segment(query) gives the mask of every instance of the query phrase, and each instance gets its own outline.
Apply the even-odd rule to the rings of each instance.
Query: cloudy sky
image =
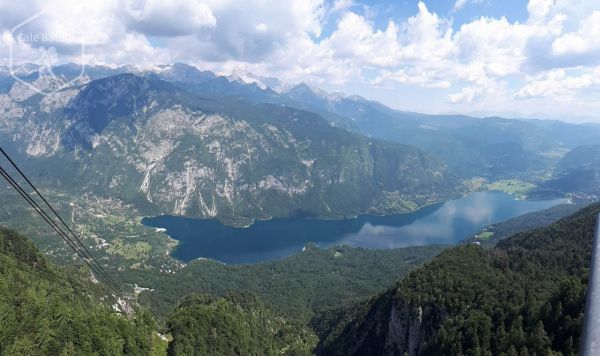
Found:
[[[134,64],[144,66],[180,61],[222,73],[245,72],[278,77],[290,83],[304,81],[330,90],[362,95],[399,109],[432,113],[500,113],[511,116],[560,118],[568,120],[591,120],[600,110],[600,0],[221,0],[74,0],[0,0],[0,64],[31,60],[32,56],[39,56],[39,47],[50,44],[57,49],[59,61],[81,61],[81,41],[85,44],[84,61],[88,64]],[[47,43],[36,41],[34,34],[44,34]],[[43,10],[49,10],[40,16],[29,19]]]

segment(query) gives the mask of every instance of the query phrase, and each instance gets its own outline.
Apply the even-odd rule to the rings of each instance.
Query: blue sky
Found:
[[[486,0],[466,1],[462,7],[455,9],[455,2],[451,0],[431,0],[427,1],[423,1],[431,11],[448,18],[452,20],[452,27],[457,31],[462,24],[472,21],[480,17],[492,17],[496,18],[505,17],[511,22],[519,21],[523,22],[527,20],[528,16],[526,0]],[[415,14],[419,0],[371,0],[369,1],[353,1],[354,5],[348,9],[357,12],[371,19],[376,26],[380,28],[384,28],[390,20],[398,22],[403,22]],[[323,35],[327,36],[336,29],[336,23],[334,18],[334,21],[328,21],[324,27]]]
[[[594,121],[600,121],[595,115],[600,111],[600,0],[278,0],[86,0],[24,0],[18,3],[0,0],[0,64],[7,64],[13,46],[15,60],[26,61],[37,53],[36,44],[23,42],[10,31],[14,26],[50,5],[57,17],[28,24],[24,30],[54,34],[65,43],[57,43],[62,61],[84,61],[89,64],[152,66],[158,64],[182,62],[223,74],[251,72],[259,76],[276,77],[287,83],[305,82],[332,91],[361,95],[401,110],[435,113],[472,113]],[[78,58],[72,50],[80,37],[85,44],[85,59]]]

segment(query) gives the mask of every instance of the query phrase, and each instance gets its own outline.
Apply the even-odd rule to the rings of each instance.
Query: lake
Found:
[[[204,257],[231,264],[252,263],[283,258],[301,250],[308,243],[314,243],[321,247],[343,244],[358,247],[377,249],[385,249],[436,244],[454,244],[475,233],[485,226],[531,212],[548,208],[561,203],[566,203],[565,199],[536,201],[528,200],[517,200],[508,194],[497,192],[481,192],[462,198],[428,206],[411,213],[382,216],[367,214],[354,218],[339,220],[327,220],[296,218],[279,218],[263,221],[257,221],[248,228],[240,228],[227,226],[214,219],[197,219],[165,215],[165,216],[143,218],[142,223],[147,226],[166,229],[168,235],[180,242],[172,253],[174,257],[187,262],[194,259]]]

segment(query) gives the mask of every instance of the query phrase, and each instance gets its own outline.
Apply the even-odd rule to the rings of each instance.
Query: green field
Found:
[[[475,192],[486,191],[496,191],[514,195],[518,198],[523,199],[527,198],[528,193],[537,187],[537,185],[529,181],[525,181],[520,179],[504,179],[496,181],[489,181],[482,177],[473,177],[462,182],[464,193],[467,195]]]
[[[107,252],[115,254],[119,254],[127,259],[133,259],[137,260],[147,258],[152,247],[149,243],[145,242],[137,242],[133,244],[129,244],[124,242],[120,239],[115,239],[112,244],[107,250]]]
[[[485,231],[481,233],[476,235],[476,238],[479,240],[485,241],[490,239],[494,234],[494,232],[489,231]]]
[[[537,186],[532,183],[523,181],[518,179],[507,179],[505,180],[501,180],[485,184],[484,186],[486,190],[495,191],[499,191],[519,196],[520,197],[526,197],[526,194]]]

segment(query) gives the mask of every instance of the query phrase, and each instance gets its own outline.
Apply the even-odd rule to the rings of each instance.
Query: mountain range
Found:
[[[55,67],[56,83],[40,82],[34,65],[24,68],[23,78],[36,86],[52,88],[71,82],[66,87],[44,97],[11,77],[6,69],[0,72],[0,135],[5,146],[49,186],[68,186],[70,190],[114,197],[135,205],[147,214],[170,214],[219,219],[231,224],[246,225],[257,219],[286,216],[304,216],[338,218],[370,212],[379,214],[409,211],[430,203],[458,196],[470,190],[463,183],[481,177],[489,181],[518,178],[538,183],[544,181],[565,153],[581,145],[598,143],[600,127],[546,121],[426,115],[395,110],[361,97],[327,93],[303,83],[291,87],[276,79],[247,75],[220,76],[182,63],[151,68],[88,66],[80,78],[80,67],[70,64]]]
[[[34,95],[27,98],[18,81],[1,100],[4,113],[0,131],[12,150],[50,185],[66,184],[73,191],[88,191],[134,203],[148,212],[216,218],[236,224],[249,224],[254,219],[265,219],[275,216],[307,216],[336,217],[351,216],[366,212],[384,213],[394,211],[405,211],[452,196],[456,185],[445,164],[437,158],[414,147],[370,138],[332,126],[320,116],[312,112],[272,103],[253,103],[235,96],[214,96],[224,85],[231,95],[237,86],[245,91],[253,89],[264,95],[270,91],[201,72],[188,73],[188,67],[174,66],[160,75],[175,82],[160,80],[154,72],[141,76],[129,73],[112,75],[64,89],[48,96]],[[90,76],[105,72],[99,69],[90,71]],[[72,167],[72,171],[65,174],[64,166]],[[65,79],[70,74],[65,67]]]

